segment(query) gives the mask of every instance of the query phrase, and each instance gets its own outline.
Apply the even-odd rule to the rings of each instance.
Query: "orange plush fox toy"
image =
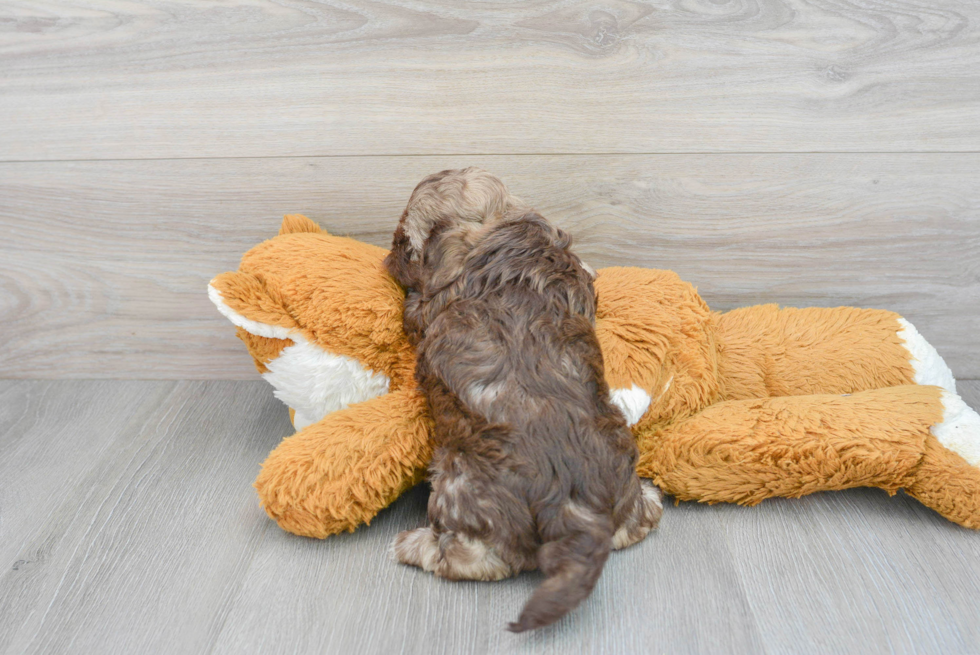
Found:
[[[816,491],[871,485],[893,493],[900,488],[952,521],[973,529],[980,528],[980,416],[959,399],[950,369],[911,324],[892,312],[851,308],[786,310],[768,304],[721,313],[711,312],[693,288],[669,271],[629,268],[601,269],[595,284],[598,300],[596,325],[612,396],[632,427],[640,449],[638,472],[678,499],[753,505],[771,496],[796,497]],[[286,531],[321,538],[365,524],[403,492],[423,479],[430,455],[428,410],[414,383],[414,354],[402,331],[403,292],[381,266],[386,250],[347,238],[331,236],[304,216],[286,216],[279,235],[245,253],[238,271],[216,276],[208,290],[213,303],[237,328],[260,372],[275,388],[275,395],[289,406],[297,434],[285,439],[268,457],[255,484],[266,512]]]

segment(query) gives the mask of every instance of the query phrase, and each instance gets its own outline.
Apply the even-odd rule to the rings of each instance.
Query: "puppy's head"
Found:
[[[385,262],[388,271],[403,286],[411,290],[421,291],[426,288],[441,288],[458,276],[466,255],[485,233],[526,207],[521,201],[510,194],[500,179],[478,168],[471,167],[466,169],[448,170],[428,176],[414,190],[395,232],[392,249]]]

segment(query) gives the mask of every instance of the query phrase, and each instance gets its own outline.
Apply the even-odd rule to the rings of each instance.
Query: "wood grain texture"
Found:
[[[961,0],[665,0],[539,1],[528,3],[448,2],[444,0],[333,1],[281,0],[187,1],[162,0],[142,2],[0,2],[0,124],[15,128],[0,130],[0,159],[9,160],[392,154],[849,151],[980,151],[980,4]]]
[[[9,653],[68,653],[207,652],[220,631],[256,547],[269,523],[256,520],[260,512],[250,483],[264,454],[286,434],[285,412],[263,383],[5,382],[1,442],[3,449],[0,537],[4,565],[0,587],[0,650]]]
[[[757,508],[762,511],[727,512],[720,518],[732,558],[768,652],[777,653],[806,651],[815,653],[850,652],[883,653],[974,652],[980,642],[980,626],[974,609],[980,599],[980,541],[978,533],[952,526],[944,518],[902,493],[890,499],[884,491],[867,489],[844,493],[824,493],[797,500],[766,501]],[[968,405],[980,409],[980,381],[960,381],[956,387]]]
[[[322,158],[0,164],[0,369],[0,377],[55,378],[246,379],[257,375],[243,347],[206,297],[206,284],[215,274],[236,268],[242,252],[276,233],[283,213],[304,212],[330,230],[386,247],[412,187],[425,175],[443,168],[478,164],[502,176],[510,187],[575,236],[578,251],[595,266],[631,265],[673,269],[694,285],[715,310],[768,302],[802,306],[851,305],[894,309],[912,321],[962,378],[980,377],[980,256],[980,154],[777,154],[769,155],[668,155]]]
[[[637,546],[612,555],[591,598],[554,628],[520,637],[503,631],[541,578],[535,573],[496,583],[451,583],[393,562],[386,551],[395,533],[424,523],[426,488],[416,488],[358,532],[321,541],[298,538],[276,528],[259,509],[250,482],[262,457],[289,430],[285,413],[264,383],[246,382],[0,381],[0,604],[0,652],[5,653],[321,653],[640,653],[968,653],[980,642],[975,603],[980,596],[980,542],[977,534],[948,522],[903,494],[891,498],[876,489],[817,494],[796,500],[769,500],[754,508],[687,503],[667,507],[660,529]],[[980,407],[980,382],[960,382],[960,393],[973,407]]]
[[[556,655],[571,653],[714,652],[763,652],[763,645],[717,521],[708,515],[670,519],[670,526],[646,539],[641,546],[612,555],[589,601],[551,630],[517,637],[504,630],[542,579],[536,572],[496,583],[451,583],[394,562],[386,551],[397,532],[425,524],[426,488],[416,488],[375,520],[370,527],[319,543],[299,540],[275,529],[268,532],[213,653],[312,653],[316,652],[487,653],[529,652]],[[690,554],[698,553],[696,567]]]

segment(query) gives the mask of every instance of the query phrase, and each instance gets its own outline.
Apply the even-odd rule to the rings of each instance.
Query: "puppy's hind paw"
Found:
[[[617,550],[628,547],[642,540],[653,529],[657,527],[663,512],[662,491],[650,481],[645,479],[640,479],[641,491],[630,517],[621,525],[613,536],[613,548]]]
[[[652,523],[651,527],[655,528],[658,524],[663,511],[663,491],[648,479],[640,478],[642,502],[644,503],[647,514],[647,521]]]
[[[432,571],[438,555],[438,544],[431,527],[425,527],[399,533],[393,542],[390,551],[393,558],[404,564],[415,566]]]

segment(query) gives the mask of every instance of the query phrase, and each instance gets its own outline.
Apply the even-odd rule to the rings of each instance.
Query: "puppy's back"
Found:
[[[582,601],[594,587],[610,551],[616,526],[623,521],[614,508],[638,492],[634,470],[635,446],[621,416],[609,402],[599,346],[594,333],[595,301],[591,275],[569,249],[570,239],[535,213],[494,228],[471,252],[450,291],[452,299],[429,325],[419,352],[425,375],[436,376],[459,400],[465,412],[507,429],[439,435],[440,446],[464,452],[485,451],[494,439],[493,451],[500,453],[501,482],[526,499],[536,532],[517,536],[528,550],[537,549],[537,564],[548,577],[530,598],[519,620],[508,627],[516,632],[551,624]]]

